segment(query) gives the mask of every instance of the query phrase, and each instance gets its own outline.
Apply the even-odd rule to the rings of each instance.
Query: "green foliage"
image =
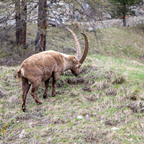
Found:
[[[110,2],[115,8],[114,10],[116,11],[117,16],[124,16],[129,12],[131,11],[130,6],[132,6],[140,3],[142,1],[140,0],[109,0]]]
[[[138,4],[143,1],[141,0],[109,0],[110,2],[113,6],[113,8],[111,12],[112,12],[112,16],[115,17],[122,17],[124,21],[124,26],[126,26],[126,23],[125,18],[127,14],[131,15],[132,14],[131,10],[131,6]]]

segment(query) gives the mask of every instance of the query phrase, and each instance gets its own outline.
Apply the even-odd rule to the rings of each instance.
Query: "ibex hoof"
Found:
[[[22,111],[25,112],[26,112],[26,108],[24,107],[22,107]]]
[[[47,95],[43,95],[43,99],[46,99],[47,97]]]
[[[53,95],[52,93],[52,97],[55,97],[56,96],[55,92]]]

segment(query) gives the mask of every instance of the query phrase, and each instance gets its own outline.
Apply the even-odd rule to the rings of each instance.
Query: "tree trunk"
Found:
[[[127,8],[125,3],[124,1],[123,10],[123,26],[126,27],[126,20]]]
[[[123,16],[123,26],[126,27],[126,16]]]
[[[38,15],[37,30],[37,34],[35,42],[35,50],[36,52],[41,51],[45,51],[46,49],[46,37],[47,31],[46,33],[47,23],[46,21],[47,17],[47,0],[39,0],[38,7],[39,5],[38,10]]]
[[[21,21],[22,27],[21,38],[22,36],[21,40],[21,44],[24,45],[26,44],[26,33],[27,21],[26,23],[27,17],[27,5],[26,0],[22,0],[22,11],[21,16],[22,20]]]
[[[21,40],[20,35],[20,22],[21,18],[20,9],[20,0],[15,0],[15,7],[16,15],[15,13],[16,27],[16,43],[17,45],[20,44],[20,38]]]
[[[23,1],[17,0],[15,0],[15,9],[16,13],[15,17],[16,23],[16,44],[18,45],[20,44],[24,46],[26,43],[26,27],[27,13],[27,9],[26,0],[21,0]]]

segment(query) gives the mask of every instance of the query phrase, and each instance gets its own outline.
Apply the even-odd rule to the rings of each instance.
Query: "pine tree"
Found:
[[[112,4],[114,7],[114,11],[113,12],[118,16],[122,16],[123,20],[123,26],[126,26],[126,16],[131,10],[131,6],[138,4],[143,1],[141,0],[109,0]]]

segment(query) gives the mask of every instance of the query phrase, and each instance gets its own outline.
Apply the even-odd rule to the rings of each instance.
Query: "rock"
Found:
[[[110,129],[114,131],[116,130],[119,130],[119,128],[114,127]]]
[[[88,27],[88,31],[91,31],[89,32],[94,31],[94,28],[92,27]]]
[[[77,119],[83,119],[83,116],[77,116]]]

